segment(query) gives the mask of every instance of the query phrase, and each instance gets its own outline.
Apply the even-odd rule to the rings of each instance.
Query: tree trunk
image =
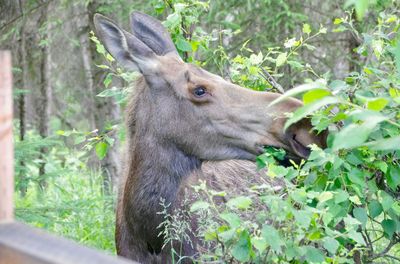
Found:
[[[39,133],[42,138],[47,138],[49,134],[49,126],[50,106],[51,84],[50,78],[51,74],[51,67],[50,65],[51,61],[51,57],[50,46],[48,42],[41,47],[42,58],[40,62],[40,98],[39,98],[36,106],[38,118],[38,127]],[[45,158],[48,150],[45,146],[40,149],[40,158],[42,162],[39,167],[39,187],[42,191],[47,187],[47,183],[45,166],[46,166]],[[41,11],[40,23],[38,25],[43,26],[48,22],[47,15],[50,10],[50,3],[47,7],[43,7]],[[44,33],[41,38],[43,40],[48,40],[48,33]],[[47,28],[45,32],[50,32]]]
[[[25,14],[23,14],[24,7],[24,3],[20,0],[19,5],[20,11],[23,17],[21,28],[21,40],[20,53],[22,72],[23,76],[22,77],[22,89],[27,90],[29,86],[29,77],[28,73],[29,69],[28,64],[26,53],[27,52],[26,43],[26,36],[25,31],[26,19]],[[19,128],[19,138],[22,143],[25,139],[25,133],[26,129],[25,118],[25,91],[22,91],[19,96],[18,101],[18,106]],[[19,163],[20,168],[19,173],[17,176],[20,183],[19,187],[19,191],[22,197],[26,196],[28,182],[26,176],[26,168],[25,163],[22,158]]]
[[[105,133],[104,129],[108,124],[120,119],[120,108],[113,98],[100,98],[95,96],[102,91],[104,75],[95,67],[96,55],[96,48],[94,44],[90,42],[89,35],[90,29],[93,28],[92,19],[96,9],[95,3],[90,3],[86,9],[85,15],[80,17],[77,21],[77,27],[80,32],[79,39],[85,75],[87,90],[89,92],[88,109],[90,109],[90,113],[89,117],[92,129],[97,129],[101,132]],[[111,194],[116,187],[120,173],[119,140],[115,131],[113,131],[107,135],[114,140],[113,146],[109,148],[106,156],[100,162],[100,167],[103,178],[103,186],[105,194]],[[82,10],[82,7],[77,6],[78,11]]]

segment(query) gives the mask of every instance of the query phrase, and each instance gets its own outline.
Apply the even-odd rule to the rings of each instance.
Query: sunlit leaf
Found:
[[[284,53],[280,53],[276,59],[276,67],[279,67],[283,65],[286,61],[287,57],[287,53],[285,51]]]
[[[309,104],[303,106],[296,110],[293,114],[287,121],[285,124],[284,128],[285,130],[291,125],[295,123],[309,115],[318,110],[324,106],[332,104],[339,103],[340,99],[336,97],[326,96],[328,97],[325,97],[320,100],[315,101]]]
[[[301,85],[293,88],[287,91],[276,99],[270,103],[270,106],[274,105],[287,99],[294,96],[305,92],[308,91],[316,89],[322,89],[326,87],[326,81],[322,79],[320,79],[314,82]]]
[[[247,209],[252,205],[252,201],[250,197],[244,196],[240,196],[233,198],[228,201],[227,204],[228,206],[232,208],[243,209]]]
[[[308,34],[312,33],[311,32],[311,28],[309,24],[303,24],[303,28],[302,29],[303,33]]]
[[[378,111],[382,110],[389,102],[387,99],[383,98],[378,98],[374,100],[372,100],[367,102],[367,108],[371,110]]]
[[[95,150],[97,157],[101,160],[106,156],[108,149],[108,144],[102,141],[98,142],[95,146]]]

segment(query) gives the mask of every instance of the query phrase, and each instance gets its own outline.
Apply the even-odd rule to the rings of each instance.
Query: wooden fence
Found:
[[[120,264],[136,263],[119,257],[110,256],[96,250],[80,245],[75,242],[49,234],[42,230],[14,221],[13,206],[14,182],[13,147],[12,118],[13,120],[12,95],[12,73],[11,54],[7,51],[0,51],[0,264],[38,264],[42,263],[77,264],[99,264],[103,263]]]

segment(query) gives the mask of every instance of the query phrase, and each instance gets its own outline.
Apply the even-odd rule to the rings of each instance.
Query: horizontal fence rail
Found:
[[[49,234],[42,230],[30,227],[22,223],[14,222],[0,224],[0,264],[42,264],[46,263],[73,264],[98,264],[102,263],[119,264],[131,264],[135,262],[107,255],[96,250],[86,247],[80,245],[75,242]]]

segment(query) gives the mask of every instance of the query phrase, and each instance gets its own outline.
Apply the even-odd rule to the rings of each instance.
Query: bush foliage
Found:
[[[366,32],[356,31],[352,14],[333,19],[334,29],[330,32],[323,26],[316,30],[308,24],[303,24],[301,33],[286,40],[281,48],[271,48],[266,51],[255,52],[243,45],[242,54],[230,59],[221,46],[218,50],[222,63],[228,65],[231,78],[237,83],[256,90],[279,89],[275,81],[259,76],[267,70],[277,78],[282,68],[290,66],[293,71],[313,73],[314,79],[305,79],[303,84],[287,91],[278,101],[291,96],[299,96],[305,105],[289,116],[286,127],[304,117],[310,117],[317,132],[329,128],[328,148],[323,150],[311,145],[312,152],[308,161],[288,167],[281,166],[276,161],[282,157],[282,150],[269,149],[257,159],[259,166],[269,168],[265,177],[282,180],[285,187],[277,190],[269,185],[261,186],[248,186],[248,194],[228,199],[226,204],[215,203],[215,197],[227,195],[207,188],[204,183],[194,187],[203,199],[191,205],[191,214],[199,219],[200,227],[194,231],[207,245],[200,259],[204,261],[267,263],[287,262],[304,263],[394,262],[399,261],[400,223],[400,163],[400,38],[397,33],[400,23],[395,10],[388,8],[378,14],[374,27],[369,25]],[[321,34],[331,34],[348,31],[360,38],[360,45],[354,50],[357,60],[353,62],[357,71],[349,72],[344,79],[332,79],[329,73],[320,73],[309,64],[303,62],[298,55],[304,49],[317,49],[307,42]],[[171,216],[167,214],[164,233],[171,238],[167,243],[182,238],[186,224],[171,224]],[[170,19],[186,15],[174,8],[165,23],[168,27]],[[365,11],[357,2],[355,6],[356,17],[361,20]],[[172,1],[177,5],[188,5],[186,1]]]

